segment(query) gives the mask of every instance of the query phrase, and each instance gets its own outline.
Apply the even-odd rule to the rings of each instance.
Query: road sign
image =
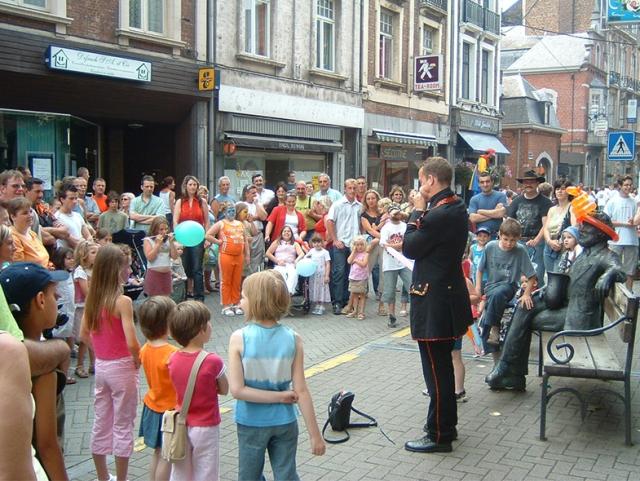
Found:
[[[608,125],[608,121],[605,119],[601,119],[603,120],[598,120],[594,122],[594,135],[598,137],[604,137],[607,135]]]
[[[216,82],[215,79],[215,72],[214,68],[199,68],[198,89],[200,91],[207,91],[214,90]]]
[[[631,161],[635,159],[636,132],[617,131],[615,132],[609,132],[608,139],[608,160],[613,161]]]

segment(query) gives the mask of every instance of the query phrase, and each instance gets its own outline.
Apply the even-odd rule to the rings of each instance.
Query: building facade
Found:
[[[452,40],[451,61],[451,81],[452,87],[450,101],[451,111],[450,126],[450,144],[452,148],[449,156],[457,163],[462,162],[476,163],[479,155],[492,148],[496,153],[498,163],[502,164],[506,155],[510,152],[499,139],[502,129],[500,107],[500,39],[501,33],[500,6],[498,0],[459,0],[452,3],[450,26]],[[467,186],[460,186],[461,191]]]
[[[547,88],[557,92],[560,124],[565,131],[562,138],[562,149],[558,173],[589,185],[598,186],[611,183],[622,174],[638,174],[638,156],[631,162],[613,162],[608,160],[607,133],[621,131],[638,131],[637,116],[637,103],[640,90],[638,63],[640,32],[639,25],[607,24],[607,2],[603,0],[575,0],[569,3],[558,0],[541,0],[532,4],[522,1],[516,2],[506,14],[512,21],[524,25],[528,37],[537,37],[542,46],[532,47],[526,67],[521,58],[507,69],[521,74],[537,88]],[[636,140],[636,151],[640,144]],[[530,68],[536,64],[535,71]]]
[[[0,0],[0,169],[24,165],[47,181],[75,173],[80,166],[88,166],[93,176],[102,175],[109,179],[109,188],[138,191],[142,173],[153,174],[158,178],[168,175],[180,176],[188,172],[204,175],[207,153],[206,130],[207,108],[211,95],[198,92],[198,67],[207,61],[207,0],[170,0],[160,1],[106,0],[99,2],[77,2],[62,0]]]
[[[341,190],[342,180],[362,172],[364,168],[360,147],[364,116],[360,91],[361,59],[360,55],[362,2],[358,1],[334,0],[232,0],[218,3],[216,19],[217,42],[216,61],[221,77],[215,133],[217,146],[214,176],[227,175],[231,178],[233,192],[239,193],[255,173],[262,173],[269,186],[286,179],[288,171],[295,170],[297,180],[315,181],[320,172],[329,172],[334,187]]]

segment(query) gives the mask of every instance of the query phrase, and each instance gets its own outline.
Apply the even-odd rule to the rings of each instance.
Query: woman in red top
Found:
[[[277,238],[280,236],[282,229],[285,225],[291,227],[296,241],[301,241],[306,235],[306,226],[304,216],[296,208],[296,202],[297,198],[295,192],[289,192],[286,196],[285,205],[275,207],[269,216],[267,225],[265,231],[265,243],[268,244],[271,238]]]
[[[182,183],[182,195],[180,199],[176,201],[174,208],[173,217],[174,229],[180,223],[184,221],[191,220],[200,223],[206,232],[209,228],[208,205],[197,195],[200,184],[197,178],[191,175],[186,175]],[[208,247],[209,243],[204,240],[199,244],[192,247],[185,247],[182,256],[182,261],[188,280],[188,287],[187,297],[193,297],[195,300],[204,301],[204,289],[203,266],[204,248]]]

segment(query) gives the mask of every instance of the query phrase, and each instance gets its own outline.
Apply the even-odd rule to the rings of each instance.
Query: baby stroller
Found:
[[[311,306],[309,291],[309,277],[304,277],[300,275],[299,278],[298,289],[292,298],[290,307],[292,315],[306,315],[309,313]]]
[[[146,234],[143,230],[124,229],[116,232],[112,236],[112,240],[114,244],[123,244],[130,247],[132,259],[131,266],[132,276],[129,281],[124,287],[124,294],[131,298],[135,302],[143,291],[143,286],[142,282],[138,283],[132,281],[132,279],[137,279],[143,281],[146,270],[146,260],[143,249],[143,240]]]

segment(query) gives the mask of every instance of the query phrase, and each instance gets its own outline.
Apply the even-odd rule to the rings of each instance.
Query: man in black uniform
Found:
[[[403,244],[403,255],[415,261],[410,292],[411,298],[411,335],[418,343],[425,382],[430,394],[425,437],[405,443],[405,449],[417,452],[448,452],[452,450],[451,443],[457,436],[457,406],[455,398],[454,375],[451,353],[455,339],[464,335],[472,320],[469,297],[461,264],[467,241],[468,231],[468,216],[466,206],[450,189],[453,171],[448,161],[440,156],[427,159],[419,171],[420,193],[413,198],[415,209],[410,216]]]

